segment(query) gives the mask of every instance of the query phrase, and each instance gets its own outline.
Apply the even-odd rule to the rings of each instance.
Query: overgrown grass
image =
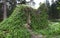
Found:
[[[60,38],[60,22],[49,22],[48,28],[39,30],[35,30],[35,33],[42,34],[42,35],[46,35],[46,38]]]

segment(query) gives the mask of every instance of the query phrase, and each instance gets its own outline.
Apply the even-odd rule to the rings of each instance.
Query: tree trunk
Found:
[[[29,26],[31,22],[30,17],[30,13],[28,13],[27,22],[27,23]]]
[[[6,4],[6,0],[3,0],[3,19],[6,19],[7,17],[7,11]]]

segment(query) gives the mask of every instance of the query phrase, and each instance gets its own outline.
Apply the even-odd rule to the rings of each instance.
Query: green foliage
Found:
[[[42,4],[39,9],[40,9],[41,13],[40,14],[40,28],[44,28],[48,27],[48,18],[47,9],[45,5],[46,4]],[[42,9],[42,7],[43,7],[43,8]]]
[[[58,0],[52,4],[49,10],[49,18],[52,19],[59,19],[60,17],[60,0]]]
[[[25,14],[26,14],[26,11],[24,11],[26,8],[30,8],[22,5],[18,5],[20,6],[17,6],[10,17],[5,20],[2,20],[4,21],[0,23],[0,38],[30,38],[30,34],[24,26],[23,24],[27,23],[26,22],[26,18],[27,18]]]
[[[35,11],[32,15],[31,20],[31,26],[34,30],[38,30],[43,29],[47,27],[48,27],[48,17],[46,8],[44,4],[43,4],[39,7],[38,11],[39,9],[38,13],[36,9]],[[41,12],[40,13],[40,11],[41,11]]]
[[[58,22],[50,22],[47,29],[43,29],[39,31],[41,34],[50,35],[54,35],[57,36],[55,35],[60,35],[60,23]]]
[[[49,29],[48,27],[49,31],[49,34],[53,34],[51,35],[56,34],[56,35],[60,34],[60,23],[58,22],[53,22],[49,24]]]

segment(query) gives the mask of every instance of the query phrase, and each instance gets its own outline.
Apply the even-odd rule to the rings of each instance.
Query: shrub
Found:
[[[47,11],[46,7],[42,8],[42,7],[46,5],[43,4],[39,7],[38,12],[34,12],[31,17],[31,21],[32,19],[31,23],[31,27],[35,30],[45,29],[48,25],[48,18]],[[37,11],[36,9],[35,11]],[[41,11],[41,12],[40,13],[40,11]]]
[[[0,38],[30,38],[30,34],[24,26],[23,24],[27,23],[26,22],[27,17],[26,17],[25,13],[26,15],[26,11],[23,11],[27,8],[30,8],[22,5],[18,5],[20,6],[17,6],[10,17],[5,20],[2,20],[4,21],[0,23]]]

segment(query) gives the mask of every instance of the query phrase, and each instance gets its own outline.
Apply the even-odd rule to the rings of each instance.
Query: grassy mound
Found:
[[[30,8],[22,5],[19,6],[17,6],[11,16],[5,20],[4,19],[2,23],[1,21],[0,28],[0,38],[30,38],[30,34],[24,26],[23,24],[27,23],[26,22],[26,18],[27,18],[25,14],[26,13],[25,9],[28,8]]]

